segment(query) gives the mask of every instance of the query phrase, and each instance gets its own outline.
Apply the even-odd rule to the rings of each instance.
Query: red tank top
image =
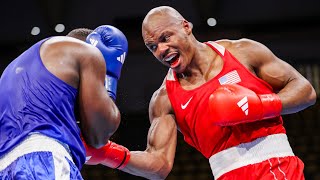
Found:
[[[246,142],[250,142],[258,138],[272,134],[285,133],[281,116],[271,119],[249,123],[241,124],[233,126],[224,126],[226,127],[217,126],[212,123],[214,116],[210,116],[208,108],[208,101],[211,94],[216,88],[222,84],[231,84],[236,83],[252,90],[258,94],[265,94],[272,93],[272,87],[264,81],[255,76],[228,51],[222,46],[214,42],[207,42],[206,44],[219,54],[224,62],[223,68],[218,75],[199,87],[192,90],[184,90],[181,86],[175,72],[171,69],[169,69],[166,79],[166,87],[169,98],[175,114],[176,120],[180,130],[183,135],[186,142],[202,153],[205,157],[209,158],[213,155],[223,150]]]

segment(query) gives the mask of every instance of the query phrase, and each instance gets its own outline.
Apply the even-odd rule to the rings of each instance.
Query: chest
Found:
[[[174,110],[178,126],[182,132],[188,132],[188,128],[189,129],[195,126],[205,128],[211,125],[210,120],[207,118],[211,116],[208,110],[208,101],[211,94],[220,86],[226,84],[238,84],[242,86],[252,90],[258,94],[270,93],[271,91],[270,87],[262,80],[258,78],[253,74],[245,67],[239,63],[228,63],[223,66],[220,70],[215,73],[211,79],[203,79],[194,84],[188,85],[187,83],[182,85],[179,81],[167,81],[166,83],[168,95],[173,109]]]
[[[179,78],[179,83],[182,89],[187,90],[191,90],[196,89],[215,78],[224,73],[222,72],[224,71],[228,71],[228,67],[223,66],[225,65],[225,64],[224,60],[219,56],[218,56],[213,60],[214,62],[215,63],[210,64],[206,73],[196,75],[196,76],[191,77],[187,77]],[[242,68],[244,68],[248,71],[253,75],[256,75],[254,70],[251,66],[246,63],[246,61],[245,57],[242,57],[242,59],[240,55],[241,60],[239,60],[239,62],[242,66]]]

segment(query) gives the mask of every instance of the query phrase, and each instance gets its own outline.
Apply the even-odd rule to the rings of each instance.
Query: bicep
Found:
[[[99,98],[100,98],[105,95],[104,90],[105,92],[104,85],[104,79],[106,71],[106,66],[103,60],[103,58],[101,54],[97,53],[98,52],[92,49],[87,54],[87,56],[83,54],[84,58],[80,60],[80,70],[79,68],[80,77],[79,92],[81,96],[86,103],[91,103],[88,105],[93,105],[94,103],[93,102]]]
[[[282,114],[288,114],[297,112],[311,105],[315,102],[315,92],[312,86],[308,80],[304,77],[294,68],[291,65],[277,57],[266,47],[263,45],[258,43],[251,48],[254,50],[250,60],[251,65],[253,65],[257,76],[271,85],[275,93],[280,97],[282,104]]]
[[[249,56],[249,63],[253,68],[258,77],[267,82],[275,91],[279,91],[285,87],[289,82],[295,79],[299,79],[303,78],[291,65],[277,57],[271,50],[264,45],[258,42],[252,41],[248,47],[250,50],[248,48]]]
[[[171,152],[174,152],[176,144],[177,132],[176,124],[172,115],[168,115],[160,117],[159,117],[152,119],[152,121],[148,134],[148,138],[147,151],[155,151],[161,153],[163,153],[169,156],[172,156]]]
[[[104,144],[114,132],[117,128],[119,124],[119,113],[117,108],[113,102],[108,96],[107,92],[104,86],[104,80],[106,69],[103,57],[98,50],[91,48],[91,50],[88,54],[84,55],[85,58],[81,59],[79,73],[80,71],[79,95],[78,99],[79,103],[80,116],[81,124],[81,128],[86,141],[91,145],[101,144],[104,145]]]
[[[177,127],[174,115],[171,110],[171,105],[165,90],[161,88],[156,92],[155,92],[150,102],[149,107],[149,116],[151,124],[148,134],[148,140],[147,151],[156,151],[162,153],[166,155],[168,159],[173,160],[176,146],[177,136]]]
[[[104,96],[103,90],[104,91],[105,91],[104,86],[104,80],[106,69],[105,63],[102,60],[103,57],[98,54],[91,53],[89,57],[83,58],[80,63],[80,67],[79,72],[80,76],[79,93],[83,99],[86,103],[91,103],[96,99],[99,97]]]
[[[284,61],[276,57],[272,57],[272,59],[269,59],[256,68],[257,70],[256,72],[258,77],[265,81],[272,86],[273,89],[278,92],[279,91],[285,87],[291,81],[303,78],[293,67]]]

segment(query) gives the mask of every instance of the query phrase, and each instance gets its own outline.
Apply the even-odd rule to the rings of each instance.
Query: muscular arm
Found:
[[[131,157],[127,166],[122,170],[128,173],[138,176],[144,177],[150,179],[165,179],[170,172],[172,168],[174,160],[176,148],[177,134],[177,129],[175,121],[174,116],[170,111],[171,105],[166,92],[164,84],[159,90],[154,93],[149,106],[149,114],[151,125],[148,134],[147,143],[147,147],[145,151],[131,151]]]
[[[238,53],[242,54],[246,54],[245,60],[241,62],[248,66],[251,66],[258,77],[262,79],[268,83],[272,86],[275,92],[280,97],[282,105],[282,114],[288,114],[295,113],[308,107],[309,106],[314,104],[316,99],[316,95],[315,91],[312,86],[307,79],[306,79],[296,70],[290,65],[277,57],[264,45],[254,41],[246,39],[241,39],[234,47],[238,48]],[[244,56],[238,55],[242,57]]]
[[[84,43],[85,47],[81,50],[82,55],[80,55],[80,61],[79,71],[80,75],[79,92],[79,105],[81,124],[82,134],[86,142],[90,145],[96,148],[104,146],[107,142],[111,135],[115,132],[119,125],[120,121],[120,114],[118,109],[112,100],[108,95],[106,90],[104,86],[105,75],[106,71],[106,66],[102,55],[99,50],[91,46]]]

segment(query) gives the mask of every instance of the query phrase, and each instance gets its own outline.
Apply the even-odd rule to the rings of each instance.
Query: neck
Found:
[[[214,59],[216,58],[217,54],[217,53],[208,46],[206,44],[198,42],[197,47],[196,45],[195,53],[190,63],[186,69],[183,73],[180,73],[179,77],[182,78],[186,79],[187,78],[198,77],[200,76],[206,78],[213,67]]]

